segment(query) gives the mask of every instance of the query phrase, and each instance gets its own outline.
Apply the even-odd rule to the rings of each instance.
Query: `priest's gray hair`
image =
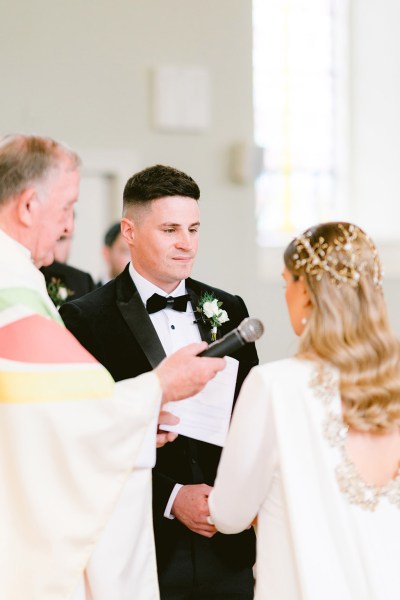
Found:
[[[81,163],[79,156],[67,146],[47,137],[20,134],[7,136],[0,141],[0,205],[6,203],[32,185],[45,180],[50,170],[57,169],[60,164],[67,162],[72,170],[78,169]]]

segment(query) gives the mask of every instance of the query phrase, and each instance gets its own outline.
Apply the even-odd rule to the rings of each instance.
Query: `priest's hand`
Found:
[[[163,393],[162,402],[174,401],[183,399],[192,396],[202,390],[206,383],[225,367],[225,359],[221,358],[199,357],[198,354],[207,348],[207,342],[201,342],[188,345],[175,352],[163,360],[158,367],[154,371],[159,377]]]
[[[174,432],[163,431],[158,428],[157,431],[156,444],[157,448],[160,448],[169,442],[173,442],[177,438],[178,434]],[[158,421],[158,425],[166,424],[167,425],[175,425],[179,423],[180,419],[176,416],[169,412],[165,411],[160,411]]]

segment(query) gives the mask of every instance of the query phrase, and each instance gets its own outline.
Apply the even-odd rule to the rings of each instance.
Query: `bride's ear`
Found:
[[[309,294],[308,289],[306,285],[305,280],[303,276],[300,276],[298,283],[300,286],[303,302],[304,307],[312,307],[312,303]]]

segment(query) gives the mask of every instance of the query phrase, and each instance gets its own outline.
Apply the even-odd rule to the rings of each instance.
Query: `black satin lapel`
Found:
[[[145,355],[153,368],[157,367],[166,355],[155,329],[137,290],[130,279],[132,286],[127,295],[126,281],[121,280],[121,284],[117,288],[117,305],[127,325],[135,337]]]
[[[196,321],[202,340],[207,342],[208,344],[211,343],[211,327],[208,322],[204,322],[200,313],[196,312],[197,307],[199,298],[197,294],[193,290],[189,288],[187,283],[186,288],[187,292],[190,296],[193,309]]]

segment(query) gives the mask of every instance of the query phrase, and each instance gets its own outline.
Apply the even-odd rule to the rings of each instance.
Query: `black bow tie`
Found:
[[[155,313],[168,307],[174,310],[181,312],[185,312],[187,307],[187,303],[190,299],[190,296],[187,294],[181,296],[175,297],[164,297],[156,293],[147,300],[146,304],[146,308],[149,314]]]

